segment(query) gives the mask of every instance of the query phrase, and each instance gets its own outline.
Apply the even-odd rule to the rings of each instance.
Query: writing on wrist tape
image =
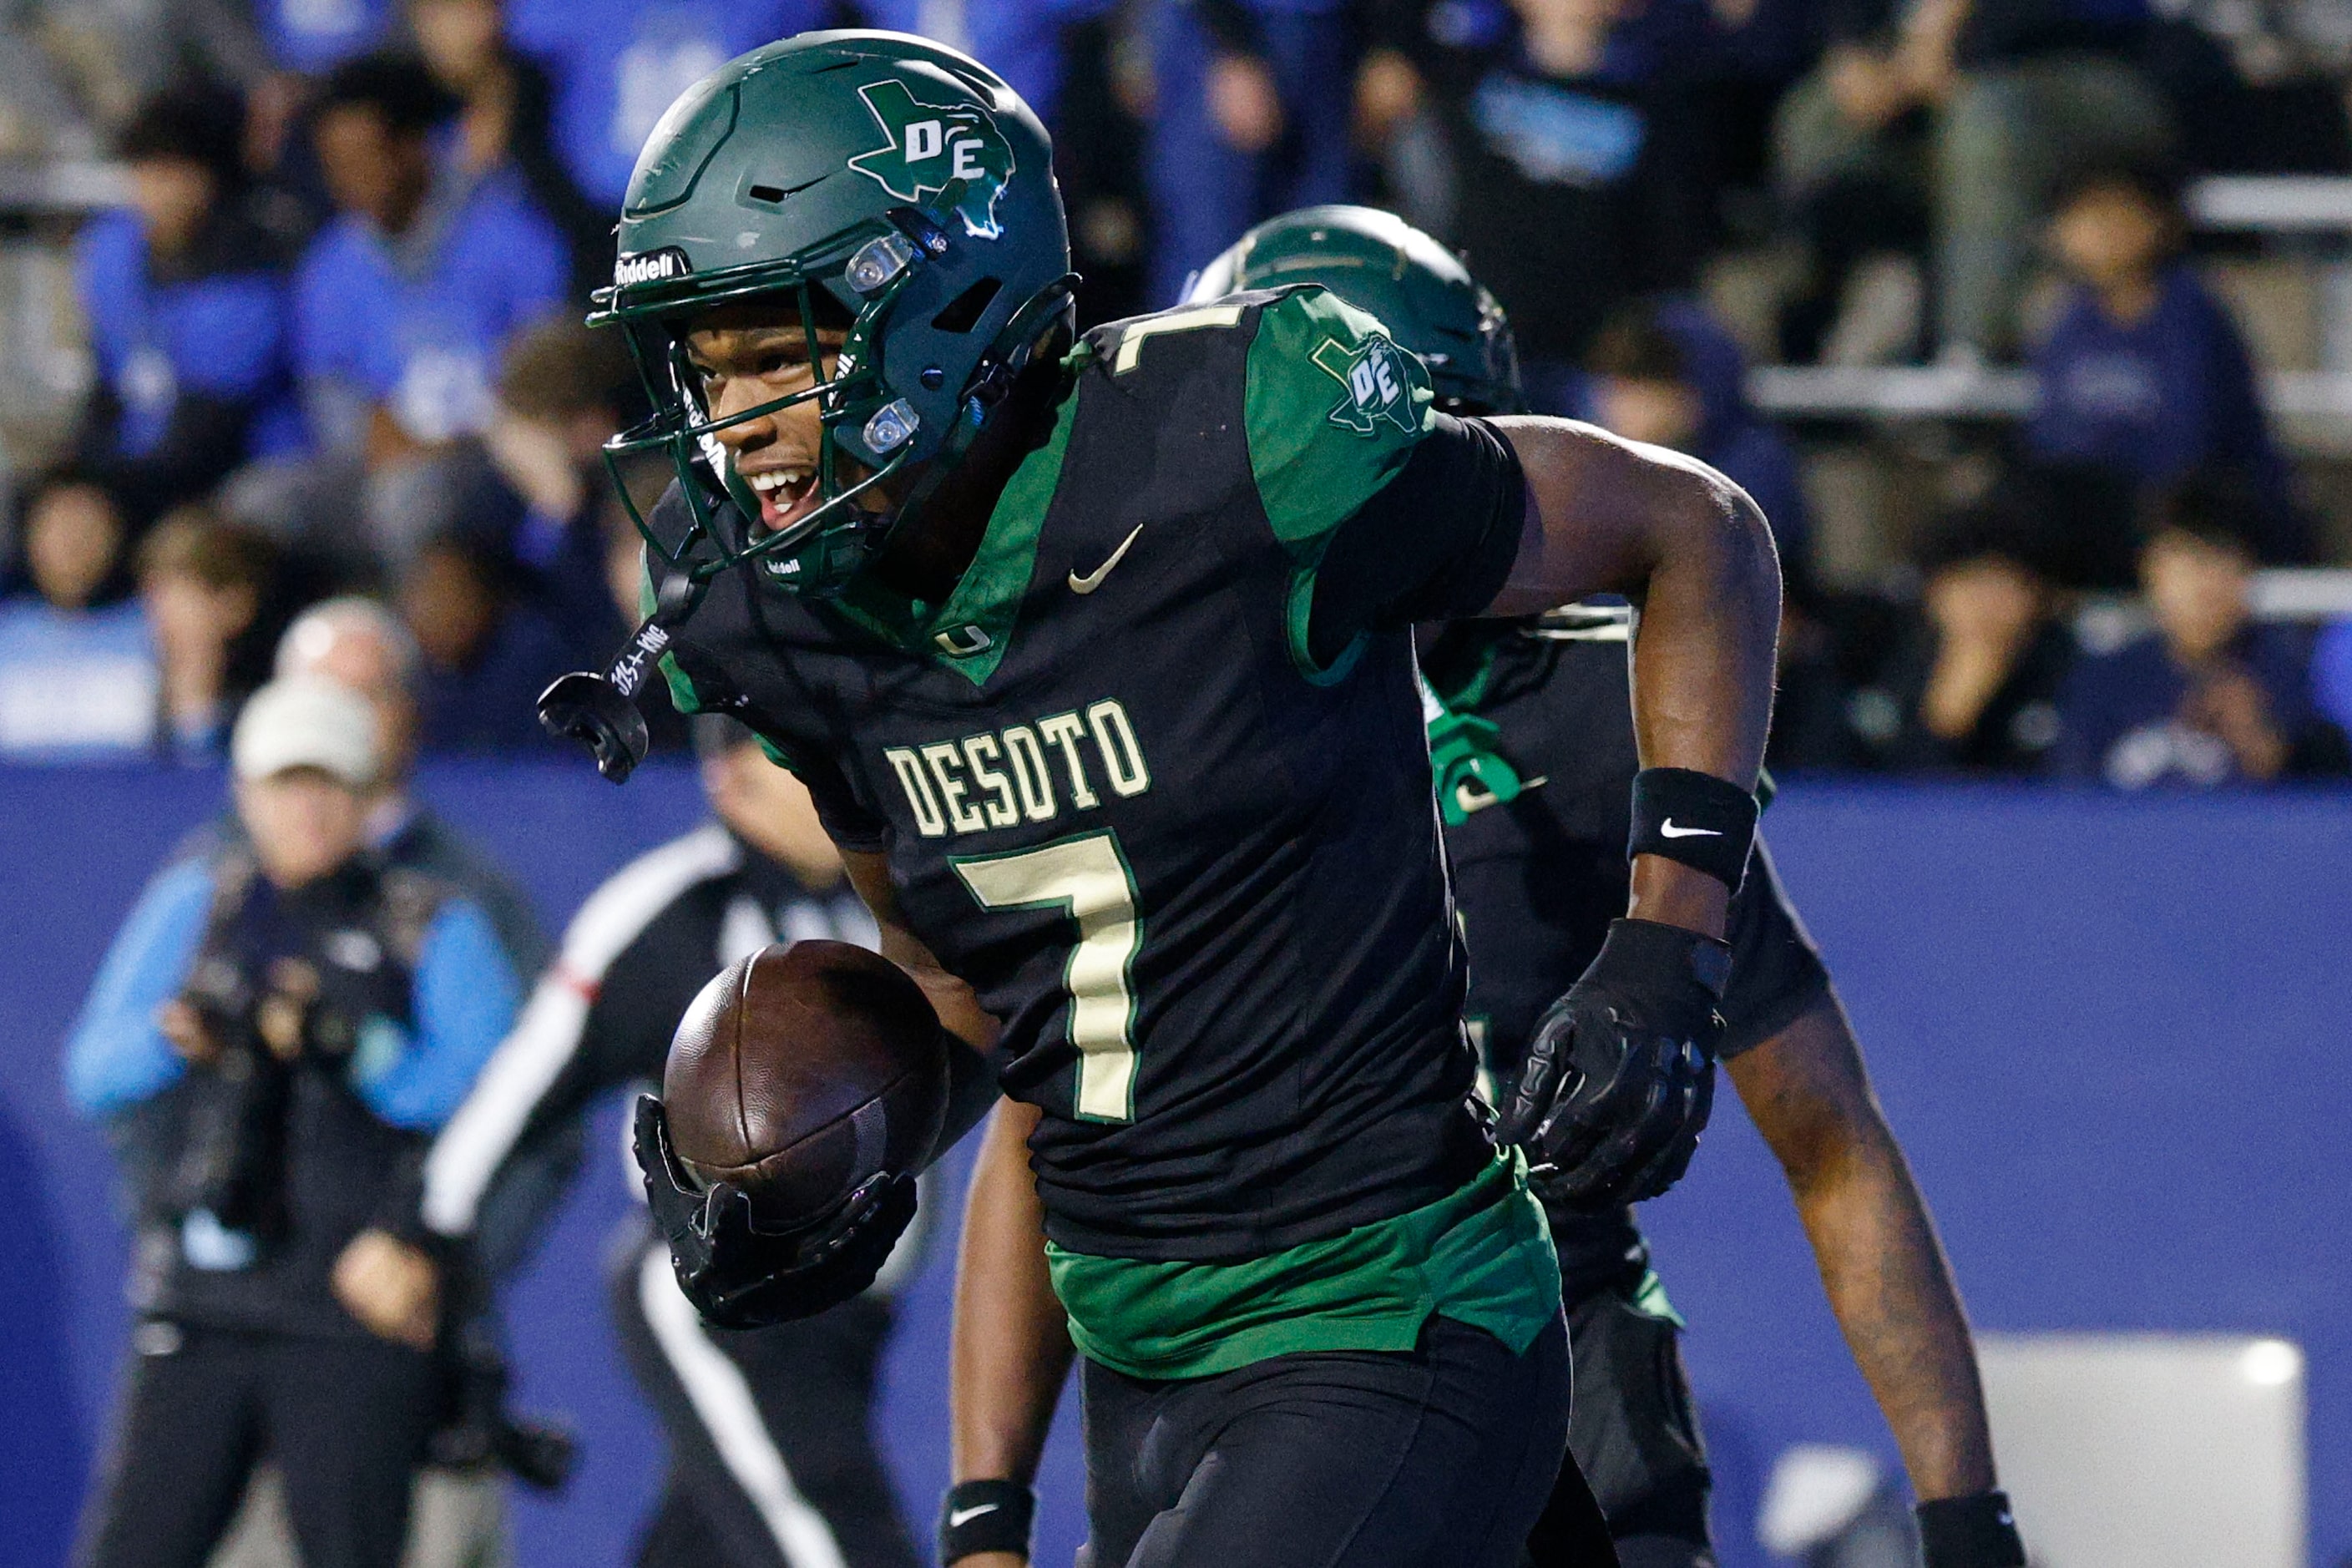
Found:
[[[984,1552],[1002,1552],[1028,1556],[1035,1497],[1030,1488],[1010,1480],[981,1479],[960,1482],[950,1488],[943,1500],[939,1528],[940,1562],[950,1568],[962,1558]]]
[[[1735,784],[1705,773],[1677,768],[1647,768],[1637,773],[1633,784],[1629,858],[1647,853],[1675,860],[1716,878],[1735,892],[1740,884],[1753,841],[1759,809],[1755,796]]]

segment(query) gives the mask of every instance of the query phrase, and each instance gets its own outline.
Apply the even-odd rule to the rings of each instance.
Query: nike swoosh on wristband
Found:
[[[960,1510],[951,1510],[949,1516],[950,1528],[959,1528],[972,1519],[999,1509],[1001,1504],[990,1503]]]
[[[1722,831],[1699,828],[1677,827],[1669,816],[1661,824],[1660,832],[1662,837],[1672,838],[1700,836],[1723,837]]]
[[[1094,593],[1121,560],[1141,531],[1142,524],[1138,524],[1103,563],[1091,574],[1082,575],[1074,570],[1069,573],[1068,585],[1072,592],[1083,595]]]

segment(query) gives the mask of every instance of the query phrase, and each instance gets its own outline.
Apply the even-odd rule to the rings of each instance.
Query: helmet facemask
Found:
[[[837,593],[905,514],[859,506],[860,500],[900,476],[938,441],[921,441],[920,421],[906,399],[892,393],[879,350],[894,306],[918,274],[920,257],[945,250],[948,237],[928,213],[901,208],[866,232],[839,236],[813,251],[724,272],[629,289],[599,290],[594,323],[621,325],[655,413],[606,443],[604,454],[631,520],[659,561],[699,583],[739,561],[757,561],[770,577],[806,592]],[[683,342],[691,321],[713,307],[746,299],[790,300],[794,307],[813,375],[810,385],[718,419],[711,416]],[[781,531],[757,532],[760,500],[738,475],[718,433],[811,402],[819,406],[818,508]],[[630,499],[619,475],[631,459],[651,452],[666,456],[677,474],[684,504],[681,520],[665,528]],[[827,354],[819,333],[846,310],[848,325],[838,347]],[[845,448],[864,471],[852,480],[843,472]]]
[[[910,336],[896,317],[962,243],[931,209],[900,206],[802,253],[731,270],[600,290],[592,323],[622,325],[655,414],[605,444],[604,458],[615,479],[633,458],[656,452],[670,458],[685,502],[682,524],[665,528],[622,492],[630,518],[659,560],[699,583],[739,562],[757,562],[765,579],[793,591],[826,596],[839,593],[956,464],[1057,316],[1066,315],[1075,278],[1066,277],[1026,300],[997,333],[944,409],[944,377],[936,367],[894,365],[885,346]],[[814,375],[810,385],[719,418],[712,417],[683,345],[692,321],[715,306],[748,299],[788,299],[794,306]],[[760,500],[737,473],[719,432],[811,402],[819,407],[818,508],[780,531],[755,532]],[[984,278],[937,310],[929,325],[932,334],[968,331],[1003,285]],[[826,320],[847,312],[847,327],[839,347],[827,354],[819,337]],[[959,184],[945,191],[936,205],[950,214],[963,194]],[[898,498],[891,508],[863,504],[870,491]],[[935,408],[928,422],[916,405]]]

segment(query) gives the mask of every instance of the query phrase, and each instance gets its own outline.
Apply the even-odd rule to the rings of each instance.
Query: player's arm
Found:
[[[1769,726],[1781,595],[1777,555],[1763,515],[1742,489],[1704,464],[1665,449],[1625,441],[1591,426],[1561,419],[1526,417],[1490,421],[1510,444],[1528,487],[1520,543],[1504,586],[1486,613],[1501,616],[1533,613],[1597,593],[1622,593],[1639,606],[1633,660],[1633,707],[1638,752],[1643,768],[1685,770],[1753,792]],[[1681,860],[1642,853],[1633,858],[1631,915],[1722,937],[1732,884]]]
[[[1726,1063],[1735,1089],[1783,1168],[1840,1327],[1898,1443],[1920,1510],[1928,1568],[1998,1568],[2024,1562],[1998,1491],[1988,1425],[1969,1327],[1925,1201],[1875,1099],[1850,1025],[1833,994],[1823,992],[1812,1006],[1762,1044]]]
[[[1539,1021],[1502,1133],[1526,1145],[1557,1198],[1575,1205],[1608,1206],[1664,1193],[1688,1166],[1711,1109],[1720,1003],[1731,969],[1725,937],[1731,898],[1748,861],[1758,807],[1753,795],[1769,718],[1780,588],[1777,557],[1762,514],[1740,489],[1702,463],[1568,420],[1516,417],[1493,421],[1525,478],[1518,549],[1487,614],[1527,614],[1601,591],[1625,594],[1638,608],[1631,668],[1633,721],[1641,769],[1634,782],[1630,903],[1585,974]]]
[[[989,1058],[1001,1026],[981,1005],[971,985],[949,972],[908,925],[899,910],[886,856],[880,852],[843,848],[841,853],[848,879],[875,918],[880,935],[880,952],[913,976],[930,1001],[950,1037],[950,1095],[948,1117],[932,1159],[952,1146],[984,1115],[997,1096]]]
[[[1043,1211],[1027,1158],[1027,1141],[1042,1114],[1035,1106],[1002,1100],[985,1131],[969,1193],[959,1260],[950,1366],[952,1488],[941,1510],[940,1561],[971,1568],[1018,1568],[1026,1562],[1033,1503],[1030,1492],[1059,1394],[1074,1358],[1066,1313],[1052,1289],[1045,1250]]]
[[[1639,606],[1632,702],[1643,770],[1634,782],[1632,902],[1587,973],[1538,1026],[1502,1135],[1527,1147],[1559,1200],[1601,1208],[1664,1192],[1687,1165],[1711,1104],[1717,1003],[1728,972],[1726,912],[1747,860],[1757,809],[1753,793],[1769,721],[1780,609],[1779,563],[1763,517],[1745,492],[1704,464],[1570,421],[1547,418],[1455,419],[1432,410],[1423,366],[1390,343],[1377,323],[1330,296],[1302,289],[1261,307],[1245,401],[1255,487],[1276,535],[1305,559],[1314,583],[1301,664],[1329,679],[1369,634],[1418,622],[1535,612],[1600,592],[1623,593]]]

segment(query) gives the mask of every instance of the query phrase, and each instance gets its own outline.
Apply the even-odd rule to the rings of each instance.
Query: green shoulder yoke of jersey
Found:
[[[996,501],[973,559],[946,600],[937,605],[903,598],[865,574],[833,604],[845,616],[895,647],[926,655],[981,687],[1000,666],[1009,647],[1019,609],[1031,580],[1042,529],[1060,480],[1079,401],[1074,378],[1065,383],[1047,439],[1023,458]]]
[[[1330,683],[1345,677],[1361,648],[1353,647],[1327,667],[1312,659],[1307,640],[1317,569],[1335,531],[1390,483],[1433,424],[1433,399],[1425,366],[1396,343],[1377,320],[1317,285],[1293,289],[1262,307],[1247,356],[1244,417],[1253,476],[1269,526],[1297,563],[1288,609],[1288,637],[1295,664],[1310,680]]]

